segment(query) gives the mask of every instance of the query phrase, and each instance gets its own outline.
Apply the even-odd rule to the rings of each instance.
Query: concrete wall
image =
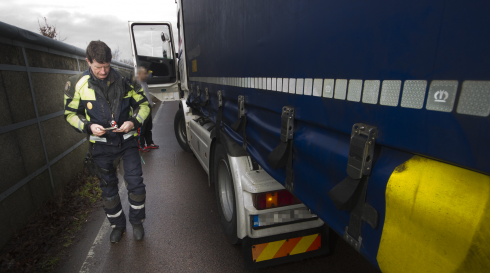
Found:
[[[88,68],[82,54],[75,55],[34,44],[3,37],[0,32],[0,170],[0,250],[7,243],[17,229],[23,227],[33,213],[57,193],[83,169],[83,160],[88,145],[83,134],[79,134],[65,122],[63,114],[63,91],[68,78]],[[129,71],[132,67],[119,63],[113,63],[113,67]]]

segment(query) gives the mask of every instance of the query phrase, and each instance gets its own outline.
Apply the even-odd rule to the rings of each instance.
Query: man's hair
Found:
[[[86,52],[86,57],[91,64],[95,59],[98,63],[110,63],[112,58],[112,56],[111,49],[103,42],[99,40],[97,41],[91,41],[88,46]]]

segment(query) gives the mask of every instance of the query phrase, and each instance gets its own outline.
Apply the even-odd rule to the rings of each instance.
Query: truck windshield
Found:
[[[133,32],[134,36],[136,51],[138,56],[144,56],[161,58],[168,59],[173,59],[172,44],[170,40],[170,31],[168,25],[133,25]]]

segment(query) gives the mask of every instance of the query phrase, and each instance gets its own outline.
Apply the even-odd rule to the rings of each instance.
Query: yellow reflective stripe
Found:
[[[136,120],[137,119],[142,124],[147,117],[150,112],[150,110],[148,101],[144,101],[146,102],[142,102],[139,106],[139,109]],[[138,102],[144,99],[146,98],[140,94],[136,93],[137,92],[132,91],[132,96],[135,101]]]
[[[137,117],[138,121],[140,121],[140,123],[143,123],[144,120],[138,112]]]
[[[290,255],[293,255],[306,252],[311,245],[314,241],[317,238],[318,234],[312,234],[314,235],[305,236],[301,239],[291,252]]]
[[[88,114],[86,108],[85,110],[85,118],[88,119],[86,120],[90,122],[90,116]]]
[[[257,259],[256,262],[260,262],[260,261],[273,259],[275,255],[277,252],[286,241],[287,240],[280,240],[282,241],[277,241],[269,243],[268,244]]]
[[[79,127],[78,121],[79,122],[80,120],[79,118],[76,114],[72,113],[71,113],[66,116],[66,119],[70,125],[78,129]]]
[[[88,79],[91,77],[88,75],[84,75],[86,76],[81,77],[79,81],[77,83],[75,87],[75,90],[76,92],[82,88],[83,86],[88,84]]]
[[[388,182],[386,193],[386,214],[381,241],[377,257],[378,264],[383,272],[462,272],[486,272],[490,266],[490,177],[486,175],[451,165],[422,157],[415,156],[395,169]]]
[[[77,97],[76,101],[74,98],[67,106],[73,109],[78,109],[80,100],[79,101],[79,96],[78,98],[77,93],[75,93],[76,98]]]

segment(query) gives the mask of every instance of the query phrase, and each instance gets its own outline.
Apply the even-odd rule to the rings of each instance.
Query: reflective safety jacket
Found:
[[[89,135],[90,142],[116,146],[137,136],[137,129],[140,128],[150,112],[148,101],[141,86],[134,81],[128,73],[119,72],[112,68],[106,80],[102,81],[95,78],[89,70],[81,73],[75,76],[70,77],[65,86],[65,91],[64,100],[66,121],[80,133],[85,133]],[[108,130],[104,135],[100,137],[93,135],[89,125],[98,124],[106,128],[111,127],[111,121],[115,121],[119,128],[126,121],[132,121],[134,125],[133,129],[127,133],[116,133]]]

